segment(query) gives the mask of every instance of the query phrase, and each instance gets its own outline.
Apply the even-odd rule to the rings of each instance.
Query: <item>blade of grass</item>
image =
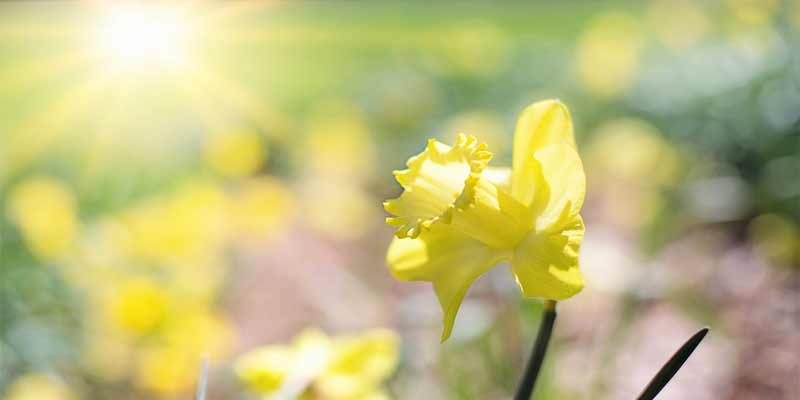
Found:
[[[700,343],[708,332],[708,328],[702,328],[686,341],[656,374],[637,399],[640,400],[653,400],[657,395],[666,385],[682,366]]]
[[[537,378],[541,368],[550,339],[554,325],[557,313],[555,308],[556,302],[551,300],[545,300],[545,309],[540,327],[532,352],[516,393],[514,400],[530,400],[533,392]]]
[[[205,400],[208,377],[208,357],[203,357],[201,367],[196,395],[196,400]]]

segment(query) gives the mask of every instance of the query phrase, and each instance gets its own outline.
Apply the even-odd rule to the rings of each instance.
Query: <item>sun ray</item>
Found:
[[[92,101],[110,79],[110,75],[99,75],[91,79],[80,83],[65,92],[48,106],[41,109],[35,114],[26,119],[19,125],[10,129],[8,133],[15,140],[9,140],[5,149],[6,168],[0,174],[0,181],[8,177],[3,175],[13,175],[21,169],[27,166],[58,139],[61,133],[77,120],[85,115],[96,102]]]
[[[63,52],[47,58],[38,58],[22,63],[13,64],[11,67],[0,70],[0,88],[7,91],[24,89],[37,83],[49,80],[79,68],[84,67],[91,62],[91,58],[86,53],[80,52]]]
[[[190,72],[193,81],[209,90],[214,98],[218,97],[229,103],[268,135],[274,135],[285,130],[287,123],[274,108],[242,86],[236,82],[225,78],[220,73],[206,72],[199,68],[194,68]]]

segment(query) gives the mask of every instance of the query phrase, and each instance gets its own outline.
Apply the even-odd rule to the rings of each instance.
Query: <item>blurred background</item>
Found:
[[[511,3],[503,7],[476,3],[410,4],[264,2],[107,4],[102,2],[0,3],[0,398],[12,400],[191,398],[204,354],[211,359],[209,399],[251,399],[230,368],[237,355],[264,344],[284,343],[309,326],[337,335],[380,327],[394,329],[402,339],[400,363],[386,387],[395,399],[503,399],[511,397],[538,326],[542,304],[523,299],[505,265],[492,270],[473,285],[459,313],[452,339],[440,346],[441,313],[428,284],[395,282],[383,261],[393,231],[383,223],[382,201],[401,192],[391,174],[432,137],[451,142],[459,131],[478,136],[495,154],[493,165],[509,164],[514,123],[522,108],[535,101],[557,97],[570,106],[589,185],[584,214],[588,231],[580,257],[588,285],[581,294],[561,304],[554,340],[537,390],[539,399],[632,399],[671,353],[700,326],[711,326],[711,333],[660,399],[798,399],[800,390],[800,1],[726,1],[657,0]]]

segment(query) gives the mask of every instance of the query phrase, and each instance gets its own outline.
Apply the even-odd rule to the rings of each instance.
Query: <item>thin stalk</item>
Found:
[[[202,360],[201,368],[199,376],[197,389],[196,394],[196,400],[205,400],[208,381],[208,366],[209,362],[207,356],[204,356]]]
[[[645,388],[637,400],[652,400],[666,385],[682,366],[703,339],[708,332],[708,328],[703,328],[697,332],[684,343],[659,371]]]
[[[544,304],[544,312],[537,337],[533,347],[532,352],[516,393],[513,400],[530,400],[541,368],[553,329],[556,317],[556,302],[552,300],[546,300]]]

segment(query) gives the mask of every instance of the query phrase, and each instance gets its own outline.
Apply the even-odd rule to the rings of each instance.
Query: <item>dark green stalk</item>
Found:
[[[546,300],[544,304],[545,308],[540,327],[532,352],[516,393],[513,400],[530,400],[540,371],[551,336],[557,314],[555,307],[557,302],[550,300]]]
[[[636,400],[652,400],[666,385],[682,366],[702,340],[708,332],[708,328],[703,328],[697,332],[685,342],[658,372]]]

